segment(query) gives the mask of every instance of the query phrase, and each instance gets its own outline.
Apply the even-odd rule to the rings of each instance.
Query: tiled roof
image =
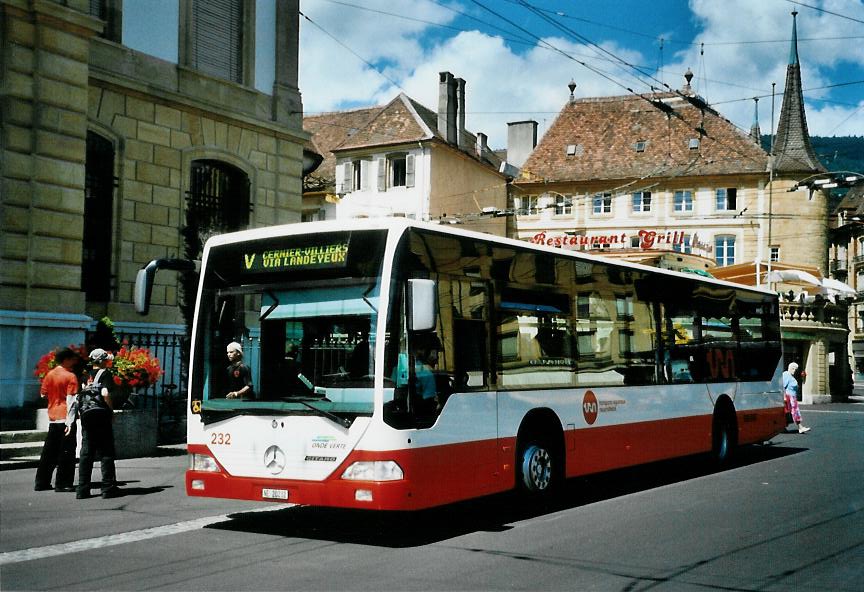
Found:
[[[350,111],[330,113],[304,117],[304,129],[313,134],[313,141],[325,159],[314,174],[318,178],[335,180],[336,152],[340,151],[434,140],[446,143],[437,128],[438,117],[436,113],[401,92],[388,105]],[[466,131],[463,137],[466,149],[465,153],[476,158],[475,150],[476,136]],[[484,155],[483,162],[497,170],[501,160],[490,151]]]
[[[355,134],[346,138],[344,142],[335,149],[340,150],[362,148],[373,146],[405,143],[431,139],[434,133],[422,118],[418,117],[417,108],[418,104],[402,93],[379,111],[369,123]]]
[[[382,109],[381,106],[375,107],[346,111],[303,116],[303,126],[305,130],[313,134],[312,140],[319,153],[324,156],[324,161],[313,174],[319,178],[335,180],[335,169],[336,159],[332,152],[336,148],[367,125]]]
[[[767,170],[768,156],[747,134],[709,108],[702,110],[672,92],[653,95],[674,109],[670,116],[637,95],[581,99],[567,103],[523,166],[523,176],[518,182],[546,181],[555,182],[643,178],[647,177],[694,176],[721,174],[761,173]],[[698,149],[690,149],[690,139],[700,140]],[[644,142],[644,151],[637,151],[637,142]],[[705,129],[700,138],[699,128]]]

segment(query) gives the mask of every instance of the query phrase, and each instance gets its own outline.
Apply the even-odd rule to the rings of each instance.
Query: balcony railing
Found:
[[[848,264],[845,259],[836,259],[830,261],[829,269],[831,273],[840,272],[844,272],[847,270]]]
[[[781,324],[794,324],[798,326],[807,326],[840,329],[848,329],[848,307],[823,302],[818,303],[780,302],[780,309]]]

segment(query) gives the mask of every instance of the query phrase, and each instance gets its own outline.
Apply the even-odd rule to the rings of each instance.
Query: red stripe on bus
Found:
[[[187,495],[263,501],[263,489],[287,490],[287,500],[270,500],[308,505],[385,510],[415,510],[509,490],[515,486],[517,473],[516,436],[501,439],[388,451],[353,451],[329,478],[322,481],[232,476],[223,469],[220,473],[186,471]],[[564,433],[567,477],[575,477],[650,462],[711,451],[712,415],[692,417],[573,430]],[[739,444],[745,444],[767,440],[785,428],[783,408],[738,412]],[[393,460],[403,468],[405,478],[399,481],[385,482],[348,481],[340,478],[345,468],[355,461]],[[189,453],[213,455],[206,445],[189,444]],[[356,490],[371,491],[372,501],[357,501]],[[203,484],[205,489],[192,489],[193,479]]]

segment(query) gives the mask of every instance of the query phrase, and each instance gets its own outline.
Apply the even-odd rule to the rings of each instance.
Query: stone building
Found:
[[[139,318],[132,312],[131,295],[137,269],[153,258],[199,256],[202,243],[211,233],[300,220],[303,159],[302,103],[298,86],[298,0],[275,0],[272,14],[255,15],[257,2],[179,0],[177,15],[155,15],[173,24],[166,30],[151,28],[144,35],[177,42],[173,56],[159,58],[124,44],[123,31],[150,26],[125,13],[122,0],[0,0],[2,55],[0,108],[2,205],[0,211],[0,338],[6,352],[0,365],[0,407],[25,407],[39,399],[33,368],[40,355],[58,346],[81,343],[98,318],[109,315],[119,333],[184,334],[183,292],[177,272],[164,272],[157,277],[150,317]],[[267,88],[256,85],[256,71],[269,74]],[[264,30],[268,43],[255,43]]]

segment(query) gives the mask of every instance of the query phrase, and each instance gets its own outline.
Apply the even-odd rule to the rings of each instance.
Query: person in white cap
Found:
[[[227,370],[228,379],[227,386],[229,390],[225,397],[231,399],[238,398],[253,398],[253,392],[250,368],[242,363],[243,353],[242,346],[236,342],[232,342],[227,345],[226,350],[229,363]]]
[[[117,487],[115,461],[116,455],[112,423],[113,407],[110,391],[114,384],[108,365],[113,359],[113,355],[101,348],[92,350],[89,356],[91,366],[87,383],[82,388],[77,405],[82,427],[82,446],[80,455],[78,487],[76,498],[81,499],[90,497],[92,470],[95,457],[101,456],[101,494],[103,498],[112,498],[121,495],[121,490]]]

